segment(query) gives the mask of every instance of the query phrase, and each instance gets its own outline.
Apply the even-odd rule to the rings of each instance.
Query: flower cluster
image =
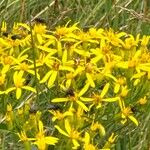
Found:
[[[150,95],[149,87],[150,83],[150,53],[148,49],[150,36],[144,36],[138,35],[135,37],[124,32],[116,32],[111,29],[108,30],[91,28],[86,32],[79,28],[76,24],[69,26],[69,21],[64,27],[58,27],[53,31],[48,30],[45,24],[39,22],[30,25],[21,23],[15,23],[11,32],[7,32],[7,27],[4,21],[1,28],[0,47],[0,95],[4,110],[4,121],[7,125],[8,130],[13,130],[21,141],[24,143],[26,149],[31,149],[32,146],[37,146],[39,150],[46,150],[50,144],[57,149],[82,149],[87,150],[110,149],[119,137],[119,132],[112,128],[111,124],[122,127],[134,124],[136,128],[139,124],[138,116],[141,112],[135,112],[134,108],[141,109],[148,102]],[[33,111],[31,108],[33,104],[38,106],[39,111]],[[48,120],[44,119],[45,111],[48,113]],[[45,107],[41,106],[44,102]]]

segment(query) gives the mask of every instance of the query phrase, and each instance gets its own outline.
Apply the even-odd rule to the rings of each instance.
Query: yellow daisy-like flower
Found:
[[[55,145],[58,141],[59,139],[55,137],[51,136],[45,136],[44,133],[43,124],[40,120],[38,124],[38,129],[39,131],[36,136],[34,144],[37,145],[38,149],[41,150],[46,150],[46,145]]]
[[[63,135],[69,138],[70,138],[71,142],[72,140],[73,145],[73,149],[77,149],[80,145],[78,141],[79,139],[80,141],[80,134],[76,129],[72,128],[70,124],[68,119],[66,119],[65,122],[65,130],[67,131],[62,130],[58,125],[55,125],[55,128]]]
[[[13,79],[15,87],[11,87],[6,90],[5,93],[6,94],[7,94],[15,90],[16,90],[16,98],[19,99],[21,97],[22,93],[22,89],[28,90],[32,92],[36,93],[36,90],[32,87],[23,85],[25,81],[25,78],[23,78],[23,72],[22,71],[18,72],[16,71],[13,76]]]
[[[62,98],[56,98],[51,101],[54,103],[67,102],[71,102],[71,106],[75,103],[77,103],[84,111],[88,111],[89,110],[88,107],[83,103],[85,102],[89,102],[93,100],[93,98],[82,97],[82,96],[88,89],[90,85],[89,84],[88,82],[81,90],[79,93],[75,92],[70,89],[71,90],[68,97]]]

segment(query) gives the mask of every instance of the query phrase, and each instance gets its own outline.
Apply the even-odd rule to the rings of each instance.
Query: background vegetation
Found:
[[[88,28],[92,26],[97,27],[109,27],[113,28],[117,30],[121,30],[136,34],[138,33],[145,34],[150,34],[150,27],[149,29],[150,22],[150,0],[43,0],[1,0],[0,5],[0,21],[5,20],[11,24],[15,21],[27,22],[30,18],[30,14],[33,20],[38,17],[45,19],[49,27],[52,28],[58,25],[64,24],[64,23],[71,19],[73,23],[74,22],[79,22],[82,28]]]
[[[112,28],[117,31],[124,31],[135,35],[139,33],[143,35],[150,35],[150,0],[0,0],[0,25],[5,20],[8,24],[8,30],[11,28],[14,22],[27,22],[31,19],[33,22],[36,18],[40,18],[44,19],[49,28],[52,29],[59,25],[63,25],[70,20],[74,23],[75,22],[79,22],[79,26],[85,30],[89,28],[89,27],[93,27]],[[146,150],[150,149],[150,127],[149,123],[150,117],[150,108],[147,107],[146,111],[144,111],[143,115],[139,116],[141,122],[145,122],[138,127],[138,128],[131,130],[126,129],[122,131],[122,136],[116,145],[114,149],[121,150],[127,150],[132,144],[132,148],[136,150]],[[41,110],[44,103],[44,100],[41,104]],[[0,129],[0,134],[2,133]]]

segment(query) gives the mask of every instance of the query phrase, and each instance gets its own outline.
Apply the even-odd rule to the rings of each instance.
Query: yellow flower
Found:
[[[123,40],[122,42],[121,37],[125,36],[127,34],[124,32],[116,33],[111,29],[108,30],[110,31],[104,32],[104,37],[103,38],[110,42],[112,45],[120,47],[123,43]]]
[[[110,85],[111,84],[107,83],[102,90],[100,95],[98,94],[93,93],[92,100],[93,104],[90,105],[90,108],[92,108],[95,104],[97,109],[101,107],[102,106],[102,102],[112,102],[116,101],[120,99],[119,97],[108,98],[104,98],[104,97],[107,93],[109,89]]]
[[[93,121],[92,124],[90,127],[91,131],[94,132],[92,131],[97,132],[97,130],[98,130],[101,136],[105,136],[106,132],[105,129],[100,123],[96,122],[94,123]]]
[[[36,92],[37,91],[33,88],[32,87],[23,85],[23,84],[25,80],[23,77],[23,72],[22,71],[18,72],[16,71],[13,76],[13,79],[15,87],[11,87],[6,90],[5,93],[7,94],[13,91],[14,90],[16,90],[16,98],[19,99],[21,97],[22,93],[22,89],[28,90],[32,92]]]
[[[78,23],[76,23],[73,25],[69,27],[68,25],[70,22],[69,20],[66,25],[63,27],[59,27],[61,26],[56,27],[56,31],[53,32],[59,40],[60,39],[62,38],[63,40],[67,40],[67,38],[76,36],[74,34],[75,31],[80,30],[77,26]]]
[[[132,114],[133,113],[130,107],[126,107],[124,108],[123,108],[121,116],[122,118],[121,123],[124,124],[127,122],[127,118],[129,118],[137,127],[138,125],[139,124],[137,120]]]
[[[54,145],[58,142],[58,138],[51,136],[45,136],[44,133],[43,124],[40,120],[38,123],[38,129],[39,131],[36,136],[35,141],[36,142],[32,142],[36,145],[37,145],[38,149],[41,150],[46,150],[46,145]]]
[[[94,28],[90,28],[88,32],[88,34],[89,34],[91,38],[101,39],[102,37],[102,35],[104,31],[104,29],[100,28],[97,30]]]
[[[73,62],[74,61],[71,61],[67,60],[67,51],[66,49],[63,53],[62,58],[62,60],[57,59],[56,57],[52,57],[51,55],[47,55],[45,59],[45,64],[48,66],[49,70],[41,80],[40,83],[46,83],[44,82],[48,81],[48,87],[52,87],[54,84],[56,80],[59,73],[59,72],[64,71],[74,72],[74,70],[72,66]]]
[[[121,88],[120,97],[126,97],[129,91],[128,87],[126,86],[122,86]]]
[[[79,74],[85,73],[86,79],[88,79],[84,82],[89,83],[90,86],[94,88],[96,86],[94,81],[95,79],[95,75],[98,70],[97,66],[94,64],[90,62],[86,62],[86,61],[82,64],[78,64],[76,69],[74,73],[74,76],[81,75]]]
[[[64,119],[68,116],[72,116],[74,114],[70,111],[67,111],[63,113],[62,113],[58,110],[55,111],[53,110],[48,111],[53,115],[52,120],[53,121],[59,120],[60,121]]]
[[[51,101],[52,102],[56,103],[61,102],[71,102],[71,107],[72,105],[72,104],[76,103],[84,109],[82,110],[88,111],[89,110],[88,107],[82,102],[89,102],[93,100],[93,98],[89,98],[83,97],[82,96],[88,89],[89,88],[89,84],[87,83],[81,90],[79,93],[77,93],[73,91],[71,92],[73,93],[69,94],[69,97],[61,98],[56,98]]]
[[[122,86],[124,86],[126,83],[126,78],[124,77],[119,77],[118,79],[114,76],[110,74],[107,74],[106,77],[108,77],[114,80],[115,81],[114,86],[114,93],[118,93]]]
[[[126,49],[130,49],[134,46],[138,46],[139,41],[140,39],[139,40],[140,35],[139,33],[136,37],[136,40],[133,35],[130,35],[126,38],[124,43],[122,43],[123,47]]]
[[[8,72],[8,71],[13,64],[14,64],[13,57],[9,55],[2,55],[1,58],[1,62],[3,65],[2,73],[4,73]]]
[[[76,129],[72,128],[70,124],[68,119],[66,119],[65,122],[65,130],[67,131],[62,130],[58,125],[55,125],[55,128],[63,135],[68,137],[69,139],[70,137],[71,142],[72,140],[73,146],[72,148],[74,149],[77,149],[80,145],[78,141],[78,140],[82,139],[80,138],[80,134]]]
[[[33,28],[33,35],[35,39],[36,40],[37,40],[40,45],[44,42],[44,37],[45,39],[44,35],[46,35],[47,29],[46,31],[46,26],[43,24],[35,24]]]
[[[46,146],[49,145],[54,145],[58,142],[58,138],[51,136],[45,136],[44,133],[45,135],[43,127],[43,124],[39,119],[38,124],[38,133],[37,133],[35,138],[28,138],[25,131],[22,131],[16,135],[20,136],[19,137],[21,142],[22,141],[24,142],[31,141],[33,142],[31,143],[37,145],[38,149],[41,150],[46,150]]]
[[[139,99],[137,103],[139,103],[141,105],[145,105],[147,102],[147,97],[145,95],[144,98]]]
[[[29,65],[28,63],[24,62],[17,62],[18,64],[14,66],[14,69],[17,70],[24,72],[22,73],[26,72],[30,74],[35,76],[35,74],[33,62],[31,62],[33,63]],[[40,77],[38,73],[36,71],[37,78],[40,79]]]

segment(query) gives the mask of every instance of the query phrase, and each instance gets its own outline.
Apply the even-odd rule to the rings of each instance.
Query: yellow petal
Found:
[[[60,133],[68,137],[70,136],[57,125],[55,125],[55,127],[59,132]]]
[[[58,138],[53,137],[49,136],[47,137],[45,137],[45,143],[50,145],[54,145],[58,142]]]
[[[93,80],[91,75],[88,73],[86,73],[86,76],[88,81],[92,88],[93,87],[94,89],[95,85],[95,84]]]
[[[53,71],[48,82],[48,87],[51,87],[54,83],[56,79],[58,71],[57,73],[57,71]]]
[[[110,78],[114,80],[115,81],[117,81],[116,77],[110,74],[106,74],[105,76]]]
[[[115,94],[118,93],[120,88],[120,84],[115,84],[114,91]]]
[[[75,71],[73,75],[74,77],[79,74],[83,72],[84,71],[84,67],[79,66]]]
[[[100,135],[103,136],[105,136],[106,132],[104,127],[100,124],[99,125]]]
[[[0,95],[5,94],[7,92],[5,91],[0,91]]]
[[[102,107],[102,103],[99,103],[97,107],[96,105],[96,109],[98,109]]]
[[[51,75],[52,74],[52,70],[48,72],[47,73],[40,82],[41,83],[42,83],[46,82]]]
[[[109,102],[114,102],[120,99],[119,97],[116,97],[112,98],[108,98],[102,99],[102,101]]]
[[[131,79],[131,80],[136,78],[140,78],[146,74],[146,72],[140,72],[138,73],[133,75]]]
[[[109,89],[110,85],[108,82],[104,87],[101,93],[101,97],[103,98],[105,96]]]
[[[139,124],[137,120],[134,116],[131,115],[127,117],[136,124],[137,127],[138,125]]]
[[[85,106],[85,104],[80,101],[77,100],[76,102],[86,111],[90,110]]]
[[[36,48],[38,48],[46,52],[52,53],[52,55],[56,53],[57,51],[54,49],[48,48],[50,47],[43,46],[39,46]]]
[[[62,47],[61,42],[57,40],[57,44],[58,56],[61,57],[62,55]]]
[[[66,82],[66,88],[68,89],[70,87],[72,80],[70,79],[69,78]]]
[[[77,140],[73,139],[72,141],[74,146],[71,148],[76,149],[80,146],[80,145]]]
[[[78,95],[80,98],[89,88],[90,84],[88,83],[86,84],[85,85],[81,90]]]
[[[85,51],[85,50],[74,49],[75,52],[80,55],[86,57],[87,55],[87,58],[90,54],[90,53]]]
[[[14,87],[10,87],[12,88],[8,88],[5,92],[5,94],[7,94],[12,91],[17,89]]]
[[[42,121],[39,121],[38,125],[39,129],[39,132],[42,134],[44,134],[43,125]]]
[[[37,139],[34,143],[36,146],[37,144],[38,149],[41,150],[45,150],[46,149],[46,145],[45,140],[44,138],[39,138],[41,139]]]
[[[128,69],[128,61],[124,62],[120,62],[116,64],[116,67],[126,69]]]
[[[91,59],[91,63],[95,64],[104,57],[103,56],[102,54],[99,55]]]
[[[74,72],[74,69],[72,67],[66,66],[59,66],[59,70],[65,70],[70,72]]]
[[[85,132],[85,136],[84,140],[85,144],[89,144],[90,142],[90,137],[89,133]]]
[[[144,71],[150,72],[150,66],[147,66],[143,64],[139,65],[139,68]]]
[[[65,128],[68,134],[71,134],[71,127],[68,119],[66,119],[65,122]]]
[[[65,49],[63,53],[62,60],[63,65],[67,60],[67,50]]]
[[[58,102],[65,102],[70,100],[67,98],[56,98],[51,101],[52,102],[56,103],[55,102],[57,103]]]
[[[81,100],[85,102],[90,102],[94,100],[93,98],[80,97]]]
[[[17,88],[16,91],[16,97],[18,100],[21,96],[22,91],[21,88]]]
[[[136,59],[141,56],[142,50],[137,50],[133,58],[134,59]]]
[[[36,93],[36,89],[32,88],[34,87],[27,86],[23,86],[22,89],[28,90],[33,92]]]
[[[117,34],[118,39],[119,38],[128,34],[124,32],[121,32]]]
[[[39,34],[37,34],[37,39],[40,44],[42,44],[43,43],[43,39],[41,35]]]
[[[18,26],[21,26],[29,31],[30,31],[30,27],[26,24],[22,23],[18,23]]]
[[[140,79],[136,79],[133,84],[135,86],[137,86],[138,83],[140,83]]]

